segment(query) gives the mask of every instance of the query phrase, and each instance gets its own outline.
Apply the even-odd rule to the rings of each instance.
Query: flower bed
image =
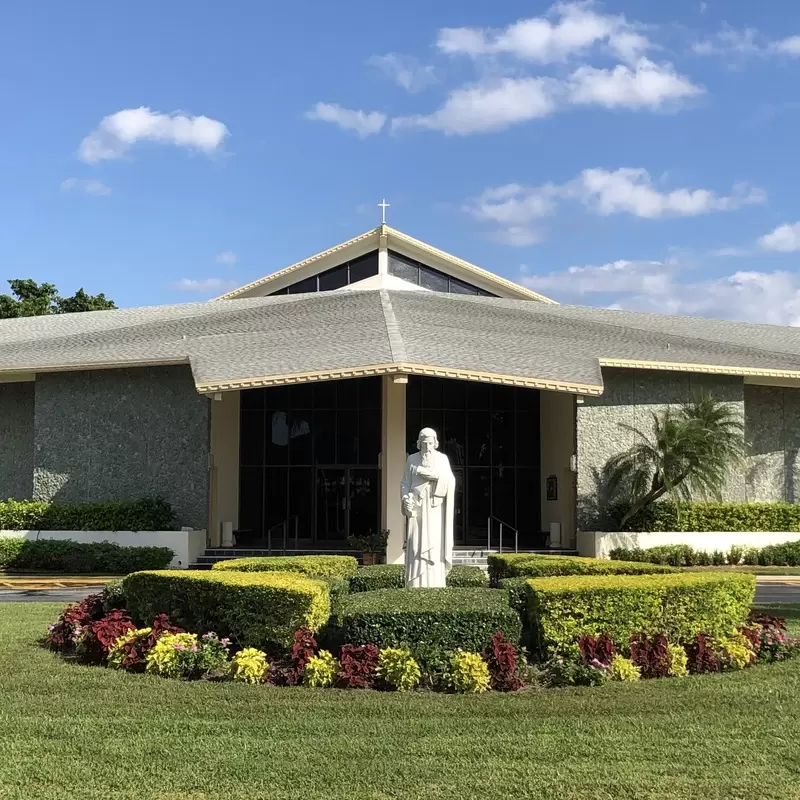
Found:
[[[86,663],[186,680],[230,680],[253,684],[407,691],[417,688],[459,692],[514,691],[532,683],[551,686],[600,684],[609,680],[625,682],[732,670],[787,658],[800,652],[800,643],[787,637],[784,621],[765,615],[747,615],[754,588],[753,576],[708,574],[610,575],[502,579],[505,588],[387,589],[346,594],[346,581],[339,577],[312,578],[298,573],[217,571],[203,572],[147,572],[134,574],[66,609],[46,637],[49,648]],[[522,609],[535,645],[530,653],[519,647],[522,624],[518,612],[521,580],[527,605]],[[327,625],[330,597],[341,589],[337,605]]]

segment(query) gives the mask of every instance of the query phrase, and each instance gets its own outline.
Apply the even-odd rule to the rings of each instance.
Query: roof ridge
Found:
[[[388,336],[390,351],[392,356],[392,360],[396,362],[403,362],[408,361],[405,345],[403,341],[398,322],[393,309],[391,299],[386,289],[380,289],[380,299]]]

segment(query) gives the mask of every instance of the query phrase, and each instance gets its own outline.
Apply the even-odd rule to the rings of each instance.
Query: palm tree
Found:
[[[743,463],[747,451],[743,423],[730,406],[707,395],[702,395],[692,402],[684,404],[678,409],[668,408],[660,413],[652,413],[652,431],[649,435],[632,426],[621,425],[636,435],[637,442],[626,451],[612,458],[606,466],[607,487],[610,497],[626,494],[630,505],[619,524],[620,530],[633,517],[649,505],[668,494],[676,500],[689,500],[696,496],[719,499],[731,469]]]

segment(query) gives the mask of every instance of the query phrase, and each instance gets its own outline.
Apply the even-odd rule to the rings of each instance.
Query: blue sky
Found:
[[[390,201],[388,221],[396,228],[565,302],[800,324],[800,162],[796,157],[800,101],[800,5],[790,0],[692,0],[591,3],[483,2],[468,0],[278,4],[255,2],[51,3],[7,0],[0,12],[0,98],[5,146],[0,151],[0,277],[54,281],[64,294],[83,286],[127,306],[204,299],[301,259],[378,224],[380,198]]]

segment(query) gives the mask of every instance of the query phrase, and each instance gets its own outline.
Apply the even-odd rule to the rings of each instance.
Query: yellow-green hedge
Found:
[[[649,574],[677,572],[669,567],[648,563],[556,555],[522,553],[518,554],[490,554],[487,559],[489,575],[493,585],[506,578],[519,577],[544,577],[578,575]]]
[[[672,643],[688,642],[701,632],[716,636],[728,635],[735,628],[744,624],[755,594],[755,576],[746,574],[685,573],[657,575],[574,576],[531,579],[526,584],[528,622],[535,642],[542,654],[550,654],[570,648],[582,634],[597,635],[607,632],[615,641],[626,643],[632,633],[665,634]]]
[[[138,572],[127,576],[122,584],[128,611],[139,625],[149,625],[155,616],[166,613],[172,622],[196,633],[215,631],[221,636],[228,636],[239,646],[264,648],[285,647],[291,643],[295,631],[303,626],[317,632],[330,617],[330,600],[327,586],[322,582],[300,574],[279,572],[253,573],[214,571],[168,570]]]
[[[254,572],[291,572],[324,577],[337,577],[346,578],[354,574],[358,567],[357,559],[353,556],[340,556],[309,555],[305,556],[282,556],[237,558],[217,562],[212,566],[213,571]]]

